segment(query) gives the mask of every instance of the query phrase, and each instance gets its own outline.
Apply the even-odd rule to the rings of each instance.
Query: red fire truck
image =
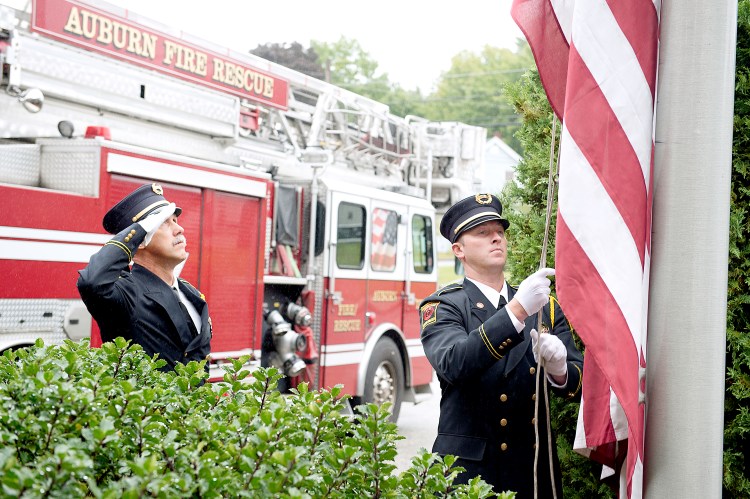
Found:
[[[161,183],[169,199],[184,209],[179,222],[185,228],[190,256],[180,274],[206,294],[213,320],[211,377],[220,377],[223,363],[249,354],[252,365],[277,365],[291,378],[305,377],[317,388],[341,384],[354,401],[394,402],[394,420],[402,402],[427,391],[433,374],[419,342],[418,302],[436,289],[435,213],[472,190],[476,168],[482,162],[486,130],[459,123],[433,123],[417,117],[392,115],[386,105],[253,56],[224,49],[104,2],[69,0],[36,0],[28,11],[0,6],[0,271],[0,350],[28,345],[40,337],[48,344],[91,337],[92,346],[100,343],[97,326],[80,301],[75,285],[78,271],[109,237],[100,224],[105,211],[139,184]]]

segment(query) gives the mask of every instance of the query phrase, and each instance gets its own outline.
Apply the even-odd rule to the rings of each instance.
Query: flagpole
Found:
[[[656,116],[651,273],[647,352],[647,406],[645,440],[644,491],[647,498],[676,497],[722,497],[723,408],[725,385],[726,303],[733,112],[737,11],[737,0],[693,1],[663,2],[662,8]]]

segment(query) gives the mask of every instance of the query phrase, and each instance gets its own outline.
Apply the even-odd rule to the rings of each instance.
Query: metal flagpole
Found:
[[[662,9],[656,116],[651,273],[647,350],[647,406],[645,440],[644,485],[645,497],[722,497],[723,408],[725,367],[726,303],[732,138],[737,9],[737,0],[663,2]]]

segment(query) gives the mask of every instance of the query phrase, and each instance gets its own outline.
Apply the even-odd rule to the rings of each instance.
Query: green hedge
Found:
[[[450,467],[456,460],[450,456],[443,459],[426,451],[412,458],[409,469],[396,473],[396,426],[388,421],[387,407],[365,406],[353,417],[342,415],[341,387],[311,392],[302,384],[291,396],[283,396],[274,388],[281,377],[275,369],[241,370],[243,359],[230,366],[223,382],[206,384],[203,364],[191,363],[170,374],[156,370],[164,361],[151,359],[139,348],[119,339],[96,350],[70,341],[61,346],[45,346],[41,341],[29,349],[5,352],[0,358],[0,495],[18,497],[316,497],[495,497],[487,483],[475,478],[469,485],[452,485],[459,468]]]

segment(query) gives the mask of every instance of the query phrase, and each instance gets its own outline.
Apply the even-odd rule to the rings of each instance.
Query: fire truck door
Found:
[[[420,330],[419,307],[421,301],[436,290],[437,276],[437,270],[434,240],[433,213],[427,209],[418,207],[409,207],[408,219],[406,223],[408,238],[406,256],[406,279],[405,296],[403,312],[403,326],[412,374],[412,386],[428,384],[432,378],[432,370],[425,356],[420,339]]]
[[[337,191],[329,191],[329,200],[328,205],[331,218],[328,254],[326,300],[326,326],[322,340],[321,365],[324,369],[322,383],[323,387],[330,380],[344,384],[347,389],[356,386],[356,366],[361,362],[364,347],[365,313],[367,286],[367,270],[366,253],[370,206],[370,200],[364,197]]]

